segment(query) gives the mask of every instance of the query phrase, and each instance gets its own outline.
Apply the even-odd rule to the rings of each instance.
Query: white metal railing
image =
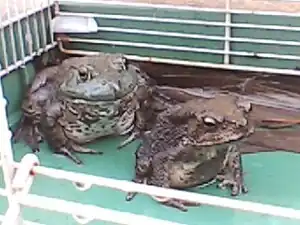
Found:
[[[201,40],[219,40],[224,41],[224,49],[220,50],[205,48],[165,45],[123,41],[113,41],[101,39],[72,38],[58,39],[60,41],[64,41],[77,43],[96,44],[102,44],[114,46],[120,46],[153,49],[178,51],[179,52],[209,53],[224,56],[224,61],[222,64],[171,59],[172,58],[142,57],[138,55],[127,55],[128,58],[133,60],[175,64],[215,68],[252,71],[296,75],[300,75],[300,71],[293,69],[282,69],[248,66],[236,65],[230,63],[230,56],[255,57],[272,59],[299,60],[300,56],[298,55],[274,53],[261,53],[245,51],[234,51],[230,49],[230,44],[234,42],[260,44],[271,44],[275,46],[300,46],[300,41],[287,41],[266,39],[244,38],[231,37],[231,28],[251,28],[268,30],[289,31],[300,31],[300,27],[272,25],[265,25],[245,23],[234,23],[230,20],[232,14],[274,15],[286,17],[299,17],[300,14],[295,13],[262,11],[236,10],[230,8],[230,0],[226,0],[226,6],[224,9],[208,8],[201,8],[185,6],[156,4],[139,3],[135,2],[90,0],[86,1],[82,0],[61,0],[60,3],[68,5],[68,4],[95,3],[104,5],[112,5],[149,8],[170,9],[205,12],[219,12],[225,13],[225,18],[224,22],[216,21],[195,20],[168,18],[163,18],[155,16],[137,16],[108,14],[71,12],[57,11],[57,15],[99,18],[118,20],[125,20],[146,22],[156,22],[163,23],[203,25],[213,27],[225,27],[225,36],[187,34],[141,29],[125,29],[118,27],[98,27],[98,31],[117,32],[134,34],[138,34],[173,37],[177,37]],[[97,52],[65,49],[62,43],[59,45],[61,50],[67,53],[80,54],[97,54]]]
[[[101,187],[107,187],[126,192],[137,192],[152,195],[160,195],[166,197],[192,201],[204,204],[258,213],[300,220],[300,210],[252,202],[231,199],[201,194],[192,193],[183,191],[173,190],[140,184],[133,183],[129,181],[119,180],[107,178],[60,170],[38,166],[33,166],[34,163],[39,162],[34,154],[28,154],[22,159],[21,163],[15,163],[14,166],[18,168],[18,173],[12,183],[15,190],[22,191],[23,186],[28,188],[25,184],[29,175],[29,171],[56,179],[72,181],[76,188],[78,183],[80,183],[79,190],[86,191],[93,185]],[[141,221],[146,224],[171,224],[175,225],[176,223],[153,219],[145,216],[140,216],[129,213],[119,212],[113,210],[109,210],[89,205],[85,205],[69,201],[30,194],[24,195],[19,194],[17,199],[20,204],[26,206],[71,214],[76,219],[80,221],[91,221],[96,219],[106,221],[122,224],[140,224]],[[0,195],[6,195],[5,191],[0,188]],[[30,179],[33,179],[32,174]]]
[[[48,20],[51,21],[52,16],[51,13],[51,7],[53,4],[53,0],[34,0],[28,1],[24,0],[20,1],[15,1],[6,0],[0,3],[1,8],[0,19],[0,45],[2,49],[2,65],[0,71],[0,77],[1,77],[18,68],[24,67],[27,62],[31,61],[34,57],[55,47],[57,43],[54,41],[51,26],[46,28],[45,16],[44,11],[46,10]],[[21,60],[18,60],[16,46],[16,42],[20,43]],[[11,44],[12,63],[9,63],[8,56],[9,49],[8,48],[7,43]],[[4,36],[4,31],[7,28],[10,35],[9,39]],[[25,23],[26,30],[24,37],[22,30],[22,23]],[[33,32],[31,29],[30,20],[29,16],[33,18]],[[13,24],[17,24],[17,35],[13,28]],[[43,32],[39,32],[38,26],[40,22]],[[50,42],[47,44],[47,34],[50,34]],[[36,49],[33,49],[33,43],[36,43]],[[26,54],[26,48],[30,50]],[[41,13],[38,17],[37,13]],[[18,39],[16,40],[16,35],[18,36]],[[42,41],[40,44],[40,38]]]
[[[140,184],[136,184],[129,181],[125,181],[93,176],[84,174],[60,170],[39,166],[39,160],[34,154],[28,154],[23,157],[20,163],[14,162],[12,154],[12,148],[10,142],[11,133],[8,127],[6,111],[6,103],[2,89],[2,80],[0,80],[0,125],[1,131],[0,140],[1,146],[0,165],[2,166],[5,182],[5,189],[0,189],[0,195],[8,197],[9,207],[5,216],[0,216],[3,225],[22,225],[22,206],[36,208],[65,213],[72,215],[78,223],[84,224],[92,220],[99,220],[112,222],[122,224],[132,224],[136,225],[145,224],[157,224],[174,225],[179,223],[160,220],[140,215],[101,208],[95,206],[82,204],[49,197],[28,194],[30,190],[31,185],[34,180],[34,174],[39,174],[47,176],[51,178],[67,180],[74,183],[81,183],[79,190],[84,191],[88,189],[93,185],[107,187],[125,192],[129,192],[133,191],[150,195],[157,195],[191,201],[221,207],[300,220],[300,210],[252,202],[236,200],[201,194],[191,193],[183,191],[173,190]],[[47,8],[48,18],[51,18],[50,9],[50,5],[54,2],[50,1],[47,5],[42,5],[29,9],[26,6],[26,11],[13,17],[8,12],[6,22],[0,21],[0,39],[3,49],[3,64],[0,68],[0,75],[4,75],[22,66],[27,62],[32,60],[34,56],[55,46],[56,43],[53,38],[51,29],[45,28],[45,21],[41,21],[42,28],[41,41],[33,40],[34,35],[31,31],[29,21],[29,16],[42,10]],[[124,29],[112,27],[99,27],[98,30],[138,33],[147,32],[148,35],[166,35],[199,39],[219,39],[227,42],[234,41],[261,43],[268,43],[278,45],[300,46],[300,42],[287,42],[275,40],[253,39],[234,38],[230,37],[230,27],[234,26],[260,28],[260,29],[291,30],[300,31],[300,27],[264,26],[266,25],[244,24],[230,24],[230,14],[238,12],[230,9],[229,0],[226,9],[200,9],[181,6],[155,5],[136,3],[93,0],[73,0],[68,3],[79,3],[96,2],[100,4],[117,4],[163,8],[179,8],[185,10],[214,11],[226,12],[227,14],[225,23],[186,20],[180,21],[173,20],[172,22],[198,24],[210,23],[211,26],[225,26],[228,30],[224,37],[187,34],[129,29]],[[9,64],[5,45],[8,40],[6,40],[3,33],[5,28],[8,27],[11,33],[12,28],[11,24],[16,22],[19,33],[21,28],[20,22],[25,17],[28,37],[24,43],[31,45],[35,41],[38,46],[38,50],[34,51],[32,47],[28,56],[23,45],[21,50],[22,60],[18,61],[16,56],[13,56],[13,63]],[[152,58],[152,61],[163,62],[167,62],[175,64],[196,65],[202,66],[207,64],[197,64],[194,62],[182,62],[174,60],[163,61],[165,59]],[[131,17],[132,20],[147,21],[161,20],[160,22],[170,22],[171,18],[167,19],[147,17]],[[243,10],[237,13],[251,13],[265,15],[269,14],[272,15],[276,13],[268,12],[252,12]],[[222,51],[217,53],[227,55],[232,54],[227,44]],[[224,57],[224,65],[215,65],[211,64],[210,67],[230,66],[227,57]],[[120,20],[125,19],[129,19],[129,16],[123,15],[113,15],[113,17]],[[112,17],[112,15],[94,14],[91,16],[104,18]],[[51,39],[50,44],[46,43],[46,38],[47,31],[51,33]],[[143,60],[148,60],[147,57],[131,56],[131,58]],[[70,50],[64,49],[61,42],[59,42],[60,48],[65,51],[74,53],[74,50]],[[25,224],[40,225],[42,224],[27,221],[23,221]],[[77,53],[90,54],[95,54],[92,52],[86,52],[78,50]],[[285,16],[291,16],[291,14],[277,12],[277,14]],[[290,59],[299,59],[292,56],[286,56],[278,55]],[[86,16],[86,14],[72,13],[72,15],[82,16]],[[265,54],[264,57],[277,57],[277,55],[269,55]],[[37,20],[33,25],[36,33]],[[282,70],[272,69],[277,73]],[[260,68],[252,68],[251,70],[260,70]],[[12,55],[17,54],[13,49]],[[19,41],[24,41],[21,36]],[[58,12],[61,14],[67,14],[64,12]],[[12,34],[12,42],[15,37]],[[240,68],[235,66],[234,70]],[[241,70],[245,70],[245,67],[241,68]],[[296,71],[289,71],[292,73]]]

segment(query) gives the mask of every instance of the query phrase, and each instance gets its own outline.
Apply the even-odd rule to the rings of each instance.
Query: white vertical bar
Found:
[[[29,50],[29,55],[32,56],[33,52],[33,40],[31,31],[30,26],[30,21],[28,13],[29,8],[26,3],[27,2],[29,2],[25,0],[22,0],[23,8],[24,11],[26,15],[26,31],[25,38],[27,46]],[[25,66],[24,73],[24,80],[27,85],[29,82],[29,76],[26,68]]]
[[[17,61],[16,50],[15,42],[14,33],[13,27],[13,23],[10,23],[8,28],[10,33],[11,40],[12,52],[13,59],[14,65]],[[9,21],[11,18],[10,9],[10,5],[9,0],[6,0],[7,13],[7,17]]]
[[[33,51],[33,46],[32,35],[30,27],[30,21],[28,13],[28,7],[26,3],[28,1],[24,0],[22,1],[23,5],[23,8],[26,14],[26,33],[25,37],[27,45],[28,45],[29,51],[29,55],[32,55]]]
[[[0,80],[0,127],[1,131],[0,140],[1,145],[2,145],[0,154],[1,156],[3,175],[4,175],[5,187],[7,194],[9,204],[11,205],[13,192],[12,187],[12,181],[14,168],[13,165],[13,159],[12,150],[10,142],[11,137],[11,133],[8,127],[8,124],[6,112],[6,101],[3,94],[2,84],[2,80]],[[11,23],[9,27],[10,32],[13,51],[12,52],[14,61],[17,62],[16,55],[14,37]],[[8,21],[10,18],[10,14],[9,1],[7,0],[6,2],[6,6]],[[2,41],[4,45],[4,50],[7,51],[5,37],[2,28]],[[7,69],[8,67],[8,63],[7,52],[4,55],[4,59]]]
[[[2,225],[23,225],[24,223],[22,218],[22,214],[21,210],[22,208],[19,202],[19,198],[23,196],[28,194],[32,185],[34,177],[34,176],[30,174],[30,172],[34,165],[38,165],[39,161],[36,155],[34,154],[26,154],[22,159],[19,166],[16,171],[14,178],[12,182],[12,187],[14,191],[12,198],[11,204],[10,204],[3,221]]]
[[[224,51],[224,64],[229,64],[230,62],[230,44],[231,28],[230,23],[231,25],[231,14],[230,10],[231,0],[226,0],[226,5],[225,22],[225,34]]]
[[[0,40],[3,50],[2,48],[3,52],[3,64],[5,65],[3,65],[6,70],[8,67],[8,61],[7,50],[6,41],[4,33],[4,27],[2,28],[0,28],[0,34],[1,42]],[[2,18],[0,15],[0,26],[2,23]]]
[[[5,187],[8,198],[10,205],[13,201],[13,195],[12,182],[14,170],[13,163],[14,163],[13,159],[12,148],[10,141],[11,137],[11,133],[9,129],[8,124],[6,110],[6,101],[3,94],[2,83],[2,79],[0,79],[0,125],[1,133],[0,137],[1,149],[0,155],[1,153],[2,166],[5,184]]]
[[[24,40],[23,34],[22,32],[21,19],[18,19],[17,23],[18,33],[20,45],[21,49],[20,48],[22,60],[26,59],[25,58]],[[16,0],[13,1],[14,5],[14,9],[16,14],[18,13],[18,8],[17,6],[18,4]],[[24,63],[25,65],[25,60]]]
[[[41,9],[40,14],[42,29],[42,34],[43,38],[42,39],[43,43],[42,43],[43,45],[43,49],[47,44],[46,29],[45,22],[45,18],[43,6],[43,2],[40,3],[40,7]]]
[[[49,23],[49,28],[50,36],[51,44],[55,43],[54,42],[54,36],[51,24],[52,18],[51,12],[52,0],[48,0],[48,5],[47,12]]]
[[[33,17],[34,30],[35,34],[34,34],[37,47],[36,51],[37,49],[37,51],[41,48],[40,43],[39,36],[39,32],[37,20],[36,13],[32,15]],[[29,1],[31,2],[31,8],[34,9],[36,8],[34,7],[36,7],[34,3],[35,3],[34,0]]]
[[[20,216],[21,212],[21,206],[16,201],[14,204],[9,206],[8,210],[7,210],[2,223],[1,225],[23,225],[23,224],[22,220]]]

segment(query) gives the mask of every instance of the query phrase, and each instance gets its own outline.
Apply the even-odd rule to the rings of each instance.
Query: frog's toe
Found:
[[[137,136],[137,133],[133,132],[135,133],[133,133],[127,138],[117,146],[118,151],[119,150],[121,149],[135,140]]]
[[[64,147],[62,147],[55,151],[56,154],[60,154],[64,155],[70,159],[75,163],[79,165],[83,164],[83,162],[71,151]]]
[[[199,206],[201,205],[201,203],[189,201],[180,200],[183,205],[191,207],[196,206],[194,207]]]
[[[143,184],[141,183],[147,184],[147,178],[141,177],[136,176],[132,181],[132,182],[137,183]],[[125,199],[127,200],[125,201],[129,201],[133,200],[138,193],[136,192],[128,192]]]
[[[103,153],[104,152],[93,150],[95,149],[92,149],[80,146],[80,145],[73,144],[72,146],[72,150],[75,152],[83,154],[97,154],[102,155]]]
[[[247,187],[243,184],[241,184],[237,182],[235,182],[232,186],[231,192],[231,196],[238,196],[238,195],[247,193],[248,191]]]
[[[137,192],[129,192],[126,196],[125,200],[128,201],[130,201],[134,199],[134,198],[137,194]]]
[[[166,205],[167,206],[175,208],[185,212],[189,210],[188,209],[187,207],[198,206],[201,204],[199,203],[189,201],[176,199],[170,198],[159,197],[155,196],[155,198],[153,195],[153,199],[154,199],[162,204]]]

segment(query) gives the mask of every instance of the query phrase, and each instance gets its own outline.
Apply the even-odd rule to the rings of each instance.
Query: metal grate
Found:
[[[50,22],[52,18],[51,9],[53,5],[53,0],[46,1],[40,0],[14,0],[12,1],[6,0],[1,2],[0,31],[0,64],[2,65],[0,71],[0,77],[3,76],[16,69],[22,67],[36,56],[56,46],[51,29]]]
[[[187,6],[176,5],[150,4],[137,2],[119,1],[105,1],[91,0],[87,1],[79,0],[70,1],[66,0],[61,0],[58,15],[65,16],[94,17],[98,24],[98,33],[91,35],[72,35],[60,39],[60,49],[68,53],[81,54],[95,54],[91,49],[104,49],[108,51],[122,51],[131,59],[136,60],[205,67],[275,73],[284,74],[300,75],[300,73],[296,68],[300,59],[300,33],[299,14],[295,13],[285,12],[238,10],[231,8],[231,1],[227,0],[224,8],[199,8]],[[294,7],[288,9],[295,9],[296,4],[300,10],[300,4],[293,1]],[[145,40],[151,39],[159,41],[153,43]],[[162,23],[166,30],[158,28]],[[80,51],[76,51],[76,46],[81,46]],[[66,42],[68,47],[64,47],[63,42]],[[149,24],[146,30],[145,24]],[[280,6],[285,5],[284,1]],[[181,17],[175,14],[186,16]],[[176,43],[172,40],[177,39]]]

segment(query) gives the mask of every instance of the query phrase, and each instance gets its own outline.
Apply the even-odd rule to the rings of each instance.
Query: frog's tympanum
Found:
[[[221,181],[218,187],[231,187],[231,195],[235,196],[247,192],[243,177],[242,159],[238,147],[238,141],[246,137],[253,132],[253,127],[247,118],[251,105],[247,103],[239,101],[236,97],[228,95],[219,95],[214,98],[208,99],[195,99],[182,103],[177,104],[167,109],[159,114],[156,122],[152,129],[148,132],[143,133],[142,138],[142,144],[136,152],[136,161],[134,182],[143,183],[168,188],[184,189],[207,184],[217,179]],[[183,201],[176,199],[168,199],[156,196],[155,199],[162,203],[185,211],[187,205],[200,205],[195,203]],[[129,193],[126,200],[131,200],[136,193]]]
[[[45,139],[55,152],[63,154],[67,156],[80,165],[81,161],[73,152],[96,154],[102,153],[82,146],[84,144],[95,140],[103,136],[133,134],[124,142],[119,146],[123,146],[133,140],[135,124],[135,120],[144,121],[136,113],[140,107],[138,103],[140,99],[138,98],[147,98],[147,85],[150,81],[148,76],[140,71],[139,68],[131,64],[124,58],[122,54],[109,54],[101,53],[97,56],[75,57],[64,60],[60,65],[47,68],[37,74],[26,95],[22,103],[23,115],[19,126],[14,135],[15,140],[23,139],[31,147],[34,152],[39,151],[39,141]],[[143,102],[148,102],[144,99]]]

